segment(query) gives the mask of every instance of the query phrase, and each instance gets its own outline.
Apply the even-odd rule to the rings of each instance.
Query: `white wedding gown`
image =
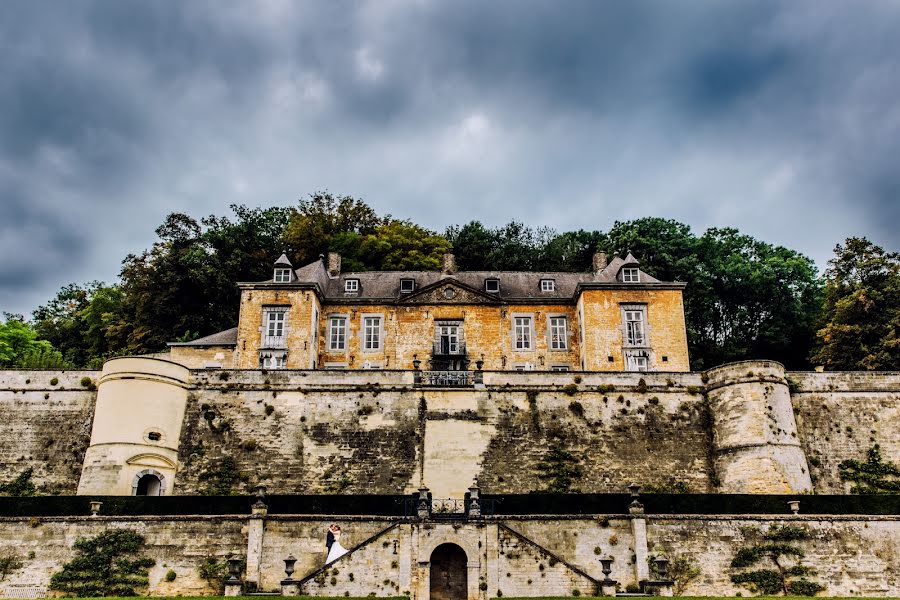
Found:
[[[326,565],[336,560],[348,552],[340,543],[340,533],[334,535],[334,541],[328,553],[326,560]]]

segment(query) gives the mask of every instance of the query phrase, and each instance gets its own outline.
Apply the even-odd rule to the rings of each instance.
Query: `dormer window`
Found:
[[[639,276],[639,268],[622,268],[622,281],[628,283],[638,283],[640,279]]]
[[[555,291],[555,280],[551,279],[542,279],[540,282],[540,288],[542,292],[551,292]]]
[[[279,283],[287,283],[291,281],[291,270],[286,268],[276,268],[274,271],[274,282]]]
[[[500,289],[500,283],[499,279],[485,279],[485,291],[489,293],[499,293]]]
[[[405,278],[400,280],[400,293],[412,293],[415,289],[415,280],[410,278]]]
[[[345,282],[345,292],[359,292],[359,279],[347,279]]]

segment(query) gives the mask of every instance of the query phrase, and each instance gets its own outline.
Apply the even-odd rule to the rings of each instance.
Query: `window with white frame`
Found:
[[[410,293],[414,291],[415,287],[415,280],[413,279],[405,278],[400,280],[400,293]]]
[[[331,316],[328,321],[328,347],[330,351],[342,351],[346,350],[347,331],[347,316]]]
[[[485,291],[489,293],[498,293],[500,290],[500,283],[499,279],[485,279]]]
[[[263,347],[270,348],[281,348],[286,347],[286,323],[287,307],[269,307],[264,308],[263,319]]]
[[[513,334],[514,350],[521,351],[533,350],[532,321],[532,316],[517,316],[513,318]]]
[[[647,353],[643,351],[631,351],[625,353],[625,367],[627,371],[649,371],[649,357]]]
[[[364,351],[373,351],[381,349],[381,340],[382,316],[365,316],[362,318],[363,348]]]
[[[622,282],[632,282],[636,283],[639,282],[639,268],[622,268]]]
[[[625,346],[647,346],[646,333],[646,313],[644,307],[625,307],[623,310],[625,325]]]
[[[291,281],[291,270],[287,268],[276,268],[274,271],[274,282],[279,283],[286,283]]]
[[[263,352],[260,357],[260,367],[263,369],[284,369],[286,364],[286,355],[282,352]]]
[[[345,292],[359,292],[359,279],[347,279],[345,282]]]
[[[550,350],[567,350],[567,318],[562,316],[548,318],[550,338]]]
[[[551,279],[542,279],[540,282],[541,292],[551,292],[555,291],[555,280]]]
[[[567,372],[570,370],[569,366],[565,365],[551,365],[550,370],[554,372]]]

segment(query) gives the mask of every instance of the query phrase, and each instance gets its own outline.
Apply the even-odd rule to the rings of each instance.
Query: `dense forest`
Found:
[[[795,251],[763,242],[732,228],[714,228],[697,235],[687,225],[668,219],[646,218],[616,223],[608,230],[558,232],[548,228],[531,228],[517,221],[492,229],[476,221],[447,227],[443,234],[376,211],[360,199],[317,192],[290,208],[231,207],[232,215],[196,219],[183,213],[171,213],[156,231],[158,239],[149,250],[124,258],[118,283],[68,284],[28,319],[10,314],[0,326],[0,368],[98,367],[111,356],[162,351],[167,341],[188,340],[235,326],[238,314],[238,282],[268,279],[275,258],[283,249],[297,267],[333,250],[342,254],[344,270],[438,269],[444,252],[453,251],[461,270],[588,271],[595,250],[623,256],[632,251],[645,271],[662,280],[686,281],[685,306],[692,367],[699,370],[737,359],[766,358],[782,361],[789,369],[806,369],[818,364],[830,369],[900,369],[900,256],[861,238],[850,238],[838,246],[822,278],[812,260]]]

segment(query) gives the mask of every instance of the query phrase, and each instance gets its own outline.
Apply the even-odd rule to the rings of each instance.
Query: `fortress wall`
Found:
[[[178,495],[210,492],[217,482],[224,482],[230,490],[249,492],[257,482],[267,484],[270,493],[411,493],[424,482],[436,497],[461,497],[477,476],[484,493],[519,493],[547,489],[570,468],[581,471],[570,487],[585,492],[621,492],[633,479],[647,486],[664,487],[679,483],[696,492],[710,491],[708,414],[698,387],[682,387],[679,382],[697,380],[660,374],[629,374],[606,379],[618,383],[576,383],[572,373],[546,377],[512,374],[504,385],[497,382],[482,390],[470,388],[451,390],[392,384],[391,379],[410,373],[372,372],[374,381],[362,386],[338,385],[332,373],[226,371],[192,374],[204,378],[189,395],[179,454]],[[553,449],[569,454],[555,463],[547,458]]]
[[[154,559],[157,563],[149,571],[149,584],[152,595],[214,595],[214,590],[199,576],[198,568],[209,556],[221,560],[231,556],[245,557],[247,546],[246,536],[241,529],[246,528],[246,517],[231,518],[224,517],[186,516],[182,517],[141,517],[129,518],[95,517],[45,518],[38,519],[20,518],[0,518],[0,555],[12,552],[22,559],[24,567],[10,574],[0,585],[0,597],[4,587],[7,597],[17,588],[45,588],[49,585],[50,577],[77,554],[72,545],[80,538],[91,538],[109,529],[126,529],[136,531],[145,537],[147,548],[141,555]],[[175,581],[167,582],[165,577],[170,569],[176,572]]]
[[[521,518],[502,521],[504,528],[492,521],[462,523],[404,522],[380,536],[376,535],[397,522],[387,519],[336,518],[344,531],[344,547],[351,548],[373,536],[371,543],[337,562],[319,582],[311,581],[303,591],[341,597],[345,591],[358,595],[397,596],[409,591],[412,598],[426,598],[428,562],[434,549],[442,543],[456,543],[467,553],[469,579],[487,583],[485,591],[470,585],[470,597],[482,600],[499,595],[538,593],[549,596],[566,596],[579,587],[584,596],[586,580],[567,564],[601,580],[599,557],[613,557],[612,576],[623,587],[636,582],[635,547],[629,516],[600,516],[571,518]],[[818,571],[812,579],[827,587],[822,596],[900,596],[900,520],[896,517],[823,517],[802,515],[783,517],[720,516],[646,517],[649,555],[684,556],[701,569],[701,576],[687,587],[684,595],[747,596],[749,590],[732,585],[730,562],[739,549],[760,542],[762,533],[774,526],[788,525],[806,530],[811,539],[794,543],[806,553],[801,563]],[[142,554],[157,561],[149,573],[150,595],[212,595],[212,591],[196,571],[207,556],[246,558],[252,519],[242,516],[44,518],[36,521],[25,518],[0,518],[0,553],[13,551],[26,563],[0,583],[0,589],[7,595],[21,587],[44,588],[51,576],[76,555],[71,547],[78,538],[92,537],[109,528],[127,528],[145,535],[147,545]],[[275,592],[284,576],[284,559],[291,553],[297,558],[295,580],[313,572],[324,563],[324,529],[331,520],[304,516],[266,517],[261,541],[260,589]],[[174,582],[164,581],[169,568],[177,573]],[[763,561],[757,568],[773,568]]]
[[[900,373],[881,372],[877,373],[858,372],[816,373],[799,372],[787,374],[793,388],[791,399],[796,416],[800,441],[807,456],[816,493],[839,494],[849,492],[850,483],[841,481],[838,472],[838,465],[847,458],[865,461],[867,452],[873,445],[879,444],[883,460],[900,463]]]
[[[650,555],[663,553],[671,559],[677,556],[686,556],[702,569],[702,576],[687,588],[684,596],[714,595],[719,596],[749,595],[747,588],[736,586],[730,582],[730,563],[738,549],[761,542],[761,534],[772,526],[789,525],[803,528],[810,533],[811,540],[791,543],[800,547],[806,553],[800,564],[815,568],[819,573],[811,579],[827,587],[819,596],[900,596],[900,521],[895,517],[870,518],[796,517],[769,520],[749,517],[702,517],[648,518],[648,544]],[[775,566],[764,559],[754,569],[771,569]]]
[[[17,370],[13,371],[0,371],[0,467],[0,482],[7,483],[28,468],[33,468],[32,481],[42,493],[63,494],[74,494],[80,477],[83,458],[89,442],[96,392],[82,385],[81,380],[86,376],[96,383],[100,372],[90,371],[41,371]]]

